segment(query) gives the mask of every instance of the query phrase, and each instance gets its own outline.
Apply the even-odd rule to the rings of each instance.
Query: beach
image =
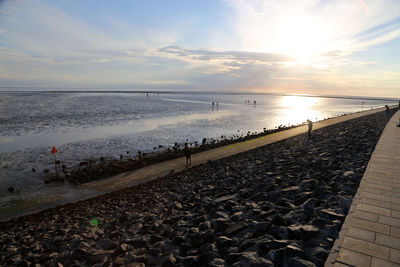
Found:
[[[172,174],[144,184],[80,202],[65,205],[1,223],[0,245],[1,249],[0,264],[5,265],[28,264],[35,263],[49,265],[124,265],[201,266],[250,265],[274,266],[303,264],[322,266],[339,231],[368,162],[386,122],[385,113],[381,112],[323,128],[314,131],[309,139],[305,134],[232,156],[190,168],[181,173]]]
[[[97,164],[120,162],[126,164],[138,158],[139,153],[156,154],[175,149],[175,143],[182,148],[185,143],[195,146],[203,143],[205,137],[208,144],[240,139],[247,136],[294,125],[300,125],[308,119],[319,121],[341,115],[378,108],[394,102],[388,99],[347,99],[311,96],[294,96],[259,94],[172,92],[149,93],[139,92],[59,92],[53,91],[27,92],[0,92],[0,99],[0,190],[0,220],[8,216],[1,216],[2,210],[14,210],[29,207],[31,202],[46,207],[49,202],[69,202],[94,194],[67,182],[63,184],[48,184],[44,183],[55,174],[54,157],[51,153],[53,145],[58,150],[56,158],[60,163],[58,168],[64,179],[79,183],[115,174],[112,168],[104,168],[102,174],[88,175],[82,172],[81,164]],[[10,194],[7,190],[12,186],[18,194]],[[75,170],[82,179],[76,179]],[[257,98],[257,105],[252,103]],[[212,102],[220,104],[212,106]]]

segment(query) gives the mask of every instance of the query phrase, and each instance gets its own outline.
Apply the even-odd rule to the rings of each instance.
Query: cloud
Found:
[[[1,0],[0,3],[0,13],[6,15],[10,14],[16,11],[17,10],[17,6],[14,4],[21,2],[16,0],[12,1]]]
[[[82,59],[80,60],[85,61],[95,58],[101,58],[108,57],[108,52],[113,56],[122,56],[124,50],[129,50],[132,46],[136,49],[149,49],[149,44],[154,47],[161,46],[172,43],[175,35],[169,32],[162,32],[146,27],[139,27],[134,25],[124,24],[116,18],[112,20],[116,27],[115,29],[124,29],[117,34],[89,22],[84,18],[76,16],[48,3],[39,0],[34,2],[24,2],[20,4],[7,5],[7,10],[12,9],[14,10],[10,19],[17,18],[16,22],[7,24],[9,27],[5,44],[10,47],[27,54],[37,55],[62,59],[65,61]]]
[[[385,41],[384,31],[392,26],[390,22],[397,19],[400,12],[400,2],[392,0],[371,1],[365,2],[360,0],[356,1],[347,1],[343,0],[332,1],[296,0],[266,1],[254,1],[226,0],[235,10],[235,22],[236,34],[241,40],[242,46],[247,50],[289,54],[300,56],[316,55],[338,50],[347,51],[347,54],[375,43],[357,37],[369,31],[375,32],[374,40]]]
[[[394,30],[384,34],[380,34],[380,35],[374,38],[372,38],[368,40],[360,42],[357,42],[354,47],[355,47],[354,50],[359,50],[373,46],[379,45],[398,38],[400,37],[400,29],[395,29],[397,30]]]
[[[180,31],[171,26],[163,28],[142,24],[135,25],[128,17],[106,16],[107,25],[93,22],[77,13],[70,13],[51,2],[37,1],[10,4],[5,8],[0,5],[0,12],[7,10],[6,19],[0,17],[2,46],[0,50],[0,78],[2,83],[67,85],[74,86],[116,86],[123,85],[129,88],[169,88],[221,90],[324,90],[320,88],[342,88],[371,86],[392,88],[398,75],[384,75],[366,71],[367,75],[360,73],[375,65],[384,66],[375,58],[350,58],[355,52],[367,50],[400,37],[399,23],[396,18],[400,12],[398,1],[327,1],[303,0],[261,1],[222,0],[235,10],[233,14],[224,14],[232,23],[229,28],[215,28],[200,29],[196,23],[194,29]],[[187,35],[210,42],[187,42]],[[226,29],[225,35],[218,39],[218,35]],[[200,36],[199,32],[214,36]]]
[[[292,60],[290,57],[283,55],[267,53],[242,51],[219,51],[203,49],[192,49],[182,48],[178,46],[168,46],[149,53],[156,57],[162,58],[166,58],[170,60],[184,62],[188,64],[186,69],[195,71],[197,73],[201,73],[204,75],[216,75],[218,74],[230,76],[240,77],[250,70],[262,69],[264,72],[266,66],[271,66],[282,65]]]
[[[94,59],[90,60],[90,62],[95,63],[105,63],[110,62],[110,59],[106,58],[102,58],[100,59]]]
[[[206,61],[211,60],[222,59],[240,61],[248,61],[271,62],[277,62],[288,61],[293,60],[288,56],[283,55],[268,53],[253,52],[239,51],[223,51],[201,50],[197,50],[187,49],[181,48],[177,46],[170,46],[159,49],[160,52],[172,54],[176,55],[183,58],[189,58],[193,59]]]

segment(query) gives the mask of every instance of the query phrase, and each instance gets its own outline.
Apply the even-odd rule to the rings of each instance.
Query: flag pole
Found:
[[[57,179],[58,177],[58,173],[56,159],[56,153],[58,152],[56,148],[55,147],[54,145],[51,152],[54,156],[55,171],[56,177]]]
[[[54,152],[54,160],[55,168],[56,178],[58,178],[58,174],[56,160],[56,155]]]

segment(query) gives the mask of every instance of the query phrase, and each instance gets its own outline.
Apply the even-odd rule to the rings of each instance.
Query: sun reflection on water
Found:
[[[280,117],[283,122],[289,123],[289,125],[296,125],[304,122],[308,119],[315,121],[321,118],[321,115],[315,107],[319,104],[318,99],[313,97],[297,96],[282,96],[280,105],[282,113]]]

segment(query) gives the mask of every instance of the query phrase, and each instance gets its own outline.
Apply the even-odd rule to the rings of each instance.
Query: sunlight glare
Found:
[[[284,96],[281,101],[281,104],[283,107],[298,110],[308,110],[317,103],[317,101],[314,97],[294,96]]]
[[[302,60],[309,59],[325,52],[329,51],[332,41],[330,37],[331,35],[329,27],[319,20],[305,16],[298,16],[293,18],[279,28],[280,34],[277,43],[279,52],[282,53],[287,54],[297,59]]]
[[[314,121],[318,118],[320,118],[320,114],[315,109],[316,104],[317,106],[318,101],[315,97],[293,96],[283,96],[281,102],[281,106],[283,109],[284,114],[282,114],[283,119],[290,122],[290,124],[295,125],[305,122],[308,119]]]

